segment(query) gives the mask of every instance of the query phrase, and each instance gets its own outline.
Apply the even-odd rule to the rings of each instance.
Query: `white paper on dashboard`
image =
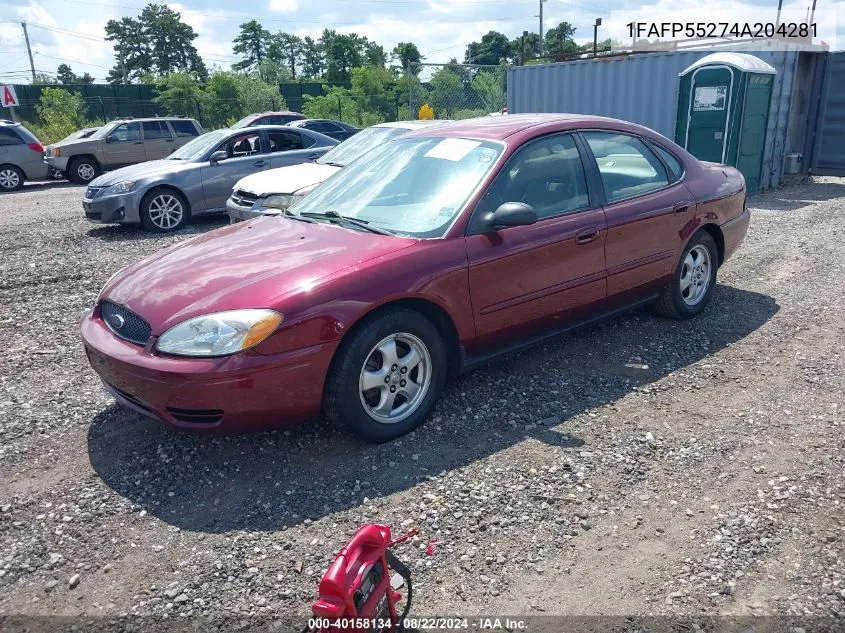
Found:
[[[458,161],[462,159],[474,149],[479,146],[482,142],[465,139],[455,138],[447,138],[439,142],[423,156],[430,158],[436,158],[454,161]]]

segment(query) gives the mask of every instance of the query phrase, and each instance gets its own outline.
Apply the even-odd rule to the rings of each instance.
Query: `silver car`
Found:
[[[172,232],[184,226],[190,216],[225,212],[227,199],[235,182],[249,174],[273,168],[287,166],[315,160],[336,144],[336,140],[312,131],[279,126],[256,126],[242,129],[221,129],[199,136],[163,160],[151,161],[113,171],[98,177],[87,187],[83,200],[84,211],[89,221],[97,223],[140,223],[145,229],[155,232]]]
[[[0,192],[19,190],[23,185],[25,180],[36,180],[46,178],[48,167],[44,160],[44,148],[35,136],[27,129],[19,123],[4,120],[0,120]]]

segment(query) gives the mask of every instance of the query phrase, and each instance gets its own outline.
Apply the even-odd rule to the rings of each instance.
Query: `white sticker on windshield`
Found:
[[[482,142],[456,138],[446,138],[437,144],[424,155],[426,157],[443,159],[453,161],[460,161],[474,149],[479,146]]]

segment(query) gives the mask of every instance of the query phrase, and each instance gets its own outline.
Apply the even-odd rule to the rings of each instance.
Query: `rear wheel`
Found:
[[[713,238],[707,231],[701,230],[693,236],[681,256],[671,282],[664,290],[656,305],[659,312],[675,318],[690,318],[703,310],[709,301],[716,282],[718,263],[718,248]]]
[[[68,176],[71,181],[78,184],[88,184],[101,173],[100,167],[95,159],[84,157],[79,157],[71,160],[68,166]]]
[[[187,222],[189,214],[187,202],[182,195],[174,190],[166,188],[157,188],[149,192],[142,201],[140,211],[140,217],[143,228],[149,231],[163,233],[175,231],[183,227]]]
[[[0,191],[15,191],[23,187],[25,177],[24,173],[18,168],[12,165],[2,165],[0,168]]]
[[[379,442],[390,440],[405,434],[422,424],[438,400],[445,384],[448,368],[445,344],[436,327],[422,315],[414,311],[398,308],[378,314],[359,327],[341,344],[328,375],[324,393],[324,411],[329,419],[350,429],[365,440]]]

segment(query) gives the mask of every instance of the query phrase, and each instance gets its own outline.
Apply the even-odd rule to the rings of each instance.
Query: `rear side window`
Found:
[[[6,127],[0,127],[0,146],[16,145],[23,144],[23,140],[10,128]]]
[[[143,135],[145,140],[163,139],[167,139],[171,138],[170,132],[165,122],[161,121],[146,121],[142,123]]]
[[[653,146],[664,162],[668,167],[673,177],[673,180],[679,180],[683,173],[683,168],[679,160],[670,152],[658,144],[653,142]]]
[[[270,143],[271,152],[279,152],[303,149],[309,147],[314,144],[313,139],[304,136],[294,131],[272,131],[268,133]]]
[[[189,120],[170,120],[169,122],[173,129],[177,137],[194,137],[199,135],[199,134],[193,122]]]
[[[583,134],[596,160],[608,202],[615,202],[641,195],[668,185],[669,181],[664,166],[653,152],[638,138],[624,134],[612,132],[584,132]]]

